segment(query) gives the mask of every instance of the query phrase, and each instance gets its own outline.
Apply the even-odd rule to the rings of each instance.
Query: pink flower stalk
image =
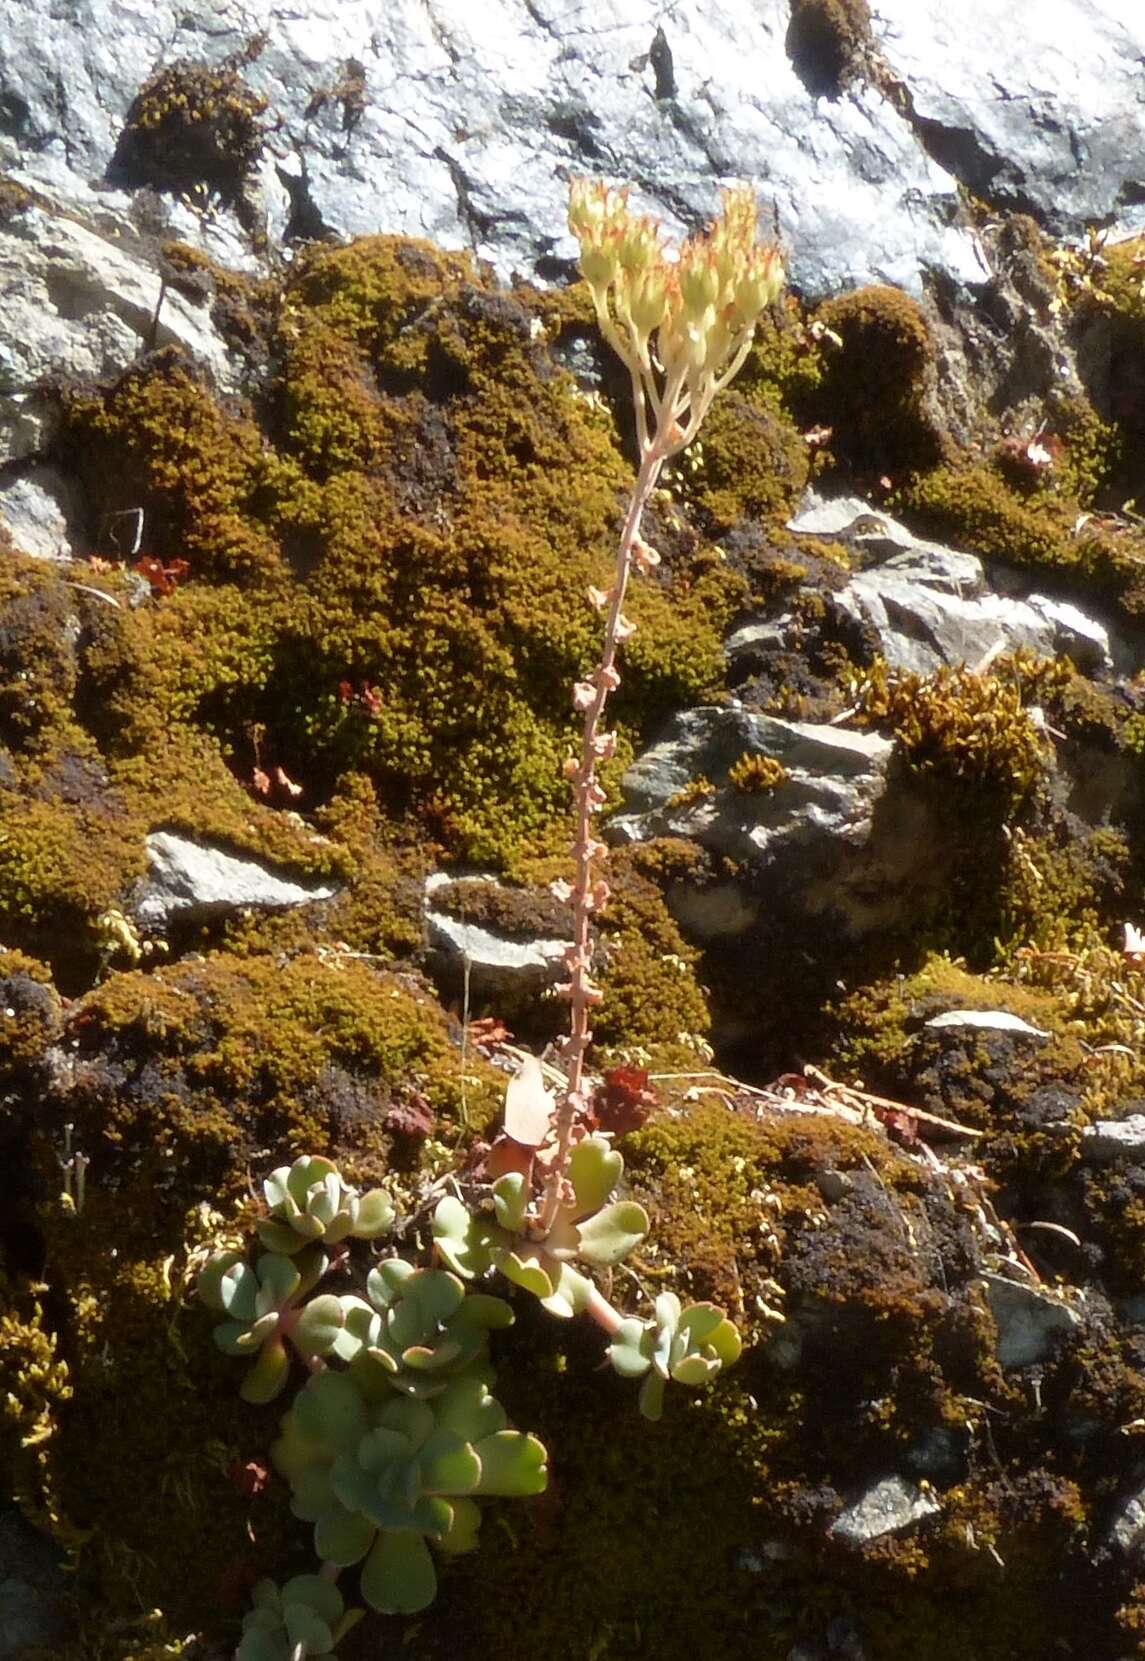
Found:
[[[572,886],[573,942],[569,957],[570,1031],[562,1046],[567,1084],[555,1114],[556,1146],[547,1177],[539,1220],[542,1233],[549,1232],[565,1193],[567,1168],[579,1111],[583,1111],[585,1060],[592,1036],[588,1011],[602,996],[590,977],[592,950],[590,918],[606,901],[609,890],[594,868],[605,848],[593,834],[594,818],[606,800],[596,766],[615,752],[615,734],[600,730],[607,699],[621,682],[616,663],[618,645],[636,632],[622,609],[633,568],[647,574],[661,558],[641,537],[642,516],[666,462],[692,442],[715,395],[727,385],[745,361],[759,316],[779,295],[784,275],[778,249],[757,242],[757,205],[752,187],[742,183],[724,191],[721,215],[704,235],[688,239],[672,257],[665,248],[658,222],[629,211],[628,193],[597,181],[574,179],[570,186],[569,226],[580,243],[582,272],[590,287],[601,332],[628,367],[632,383],[640,463],[621,531],[611,588],[589,588],[589,603],[605,614],[603,648],[597,668],[573,688],[573,708],[584,716],[581,756],[564,770],[572,782],[576,815],[575,876]]]

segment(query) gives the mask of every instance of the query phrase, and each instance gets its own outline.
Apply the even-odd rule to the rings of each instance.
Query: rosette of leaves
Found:
[[[613,1367],[624,1377],[645,1377],[638,1402],[643,1416],[658,1421],[662,1413],[665,1387],[668,1379],[693,1387],[707,1383],[739,1357],[743,1342],[735,1326],[714,1303],[701,1303],[683,1307],[675,1293],[663,1293],[655,1301],[655,1318],[647,1323],[634,1318],[623,1320],[614,1335],[608,1351]]]
[[[213,1330],[214,1341],[226,1354],[256,1358],[239,1389],[243,1399],[256,1404],[268,1403],[279,1394],[288,1377],[290,1362],[287,1340],[304,1359],[331,1352],[343,1324],[338,1298],[328,1295],[316,1298],[304,1307],[299,1307],[327,1271],[328,1258],[320,1248],[312,1248],[292,1258],[272,1253],[263,1254],[252,1267],[239,1252],[231,1250],[214,1254],[200,1271],[198,1293],[209,1307],[227,1318]]]
[[[390,1196],[382,1189],[374,1189],[361,1196],[344,1182],[334,1163],[322,1157],[308,1155],[298,1158],[293,1165],[276,1168],[262,1185],[270,1215],[256,1224],[261,1242],[271,1252],[290,1255],[312,1242],[336,1245],[347,1238],[374,1239],[389,1231],[396,1213]]]
[[[379,1375],[372,1398],[349,1373],[327,1371],[311,1376],[282,1422],[282,1436],[270,1451],[275,1466],[291,1485],[293,1513],[314,1523],[315,1548],[322,1560],[344,1567],[361,1562],[361,1592],[367,1603],[382,1613],[414,1613],[428,1606],[436,1594],[437,1578],[430,1542],[439,1553],[456,1554],[475,1548],[481,1517],[478,1496],[517,1497],[541,1493],[547,1484],[546,1451],[536,1437],[508,1429],[506,1416],[477,1367],[453,1379],[430,1401],[395,1395]]]
[[[559,1207],[552,1229],[542,1241],[530,1241],[525,1234],[530,1196],[528,1178],[517,1171],[501,1177],[492,1187],[494,1219],[476,1218],[454,1196],[445,1196],[436,1207],[433,1224],[434,1242],[455,1273],[471,1279],[494,1266],[517,1284],[534,1293],[549,1312],[568,1318],[584,1309],[592,1282],[573,1265],[575,1261],[604,1268],[622,1261],[647,1233],[650,1220],[637,1202],[612,1200],[624,1169],[623,1157],[601,1136],[589,1136],[574,1146],[567,1166],[571,1197]]]
[[[513,1312],[504,1300],[484,1294],[468,1294],[458,1276],[441,1270],[419,1269],[399,1258],[379,1263],[370,1273],[366,1285],[367,1301],[353,1297],[341,1298],[344,1329],[334,1349],[362,1377],[377,1369],[391,1387],[418,1399],[432,1396],[444,1389],[449,1377],[487,1356],[489,1332],[513,1324]]]
[[[303,1657],[328,1655],[343,1635],[362,1618],[362,1610],[345,1611],[343,1597],[331,1580],[313,1574],[296,1576],[280,1587],[267,1578],[255,1584],[252,1593],[253,1608],[243,1619],[243,1634],[235,1661],[302,1661]]]

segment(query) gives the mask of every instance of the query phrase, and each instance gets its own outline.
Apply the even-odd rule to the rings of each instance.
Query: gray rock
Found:
[[[63,1553],[33,1527],[13,1507],[0,1510],[0,1661],[19,1661],[35,1648],[49,1652],[63,1645],[68,1629],[67,1607],[70,1581],[63,1565]]]
[[[1083,1159],[1089,1163],[1102,1164],[1121,1157],[1135,1162],[1145,1159],[1145,1114],[1132,1114],[1121,1120],[1108,1120],[1098,1121],[1084,1128],[1081,1149]]]
[[[989,574],[979,557],[919,538],[891,516],[854,497],[824,498],[810,490],[788,527],[799,533],[848,538],[863,565],[844,587],[828,597],[833,610],[874,636],[879,653],[892,667],[928,675],[944,665],[966,664],[974,668],[1002,652],[1023,648],[1046,657],[1068,652],[1083,672],[1107,669],[1114,663],[1109,630],[1073,604],[1035,593],[998,592],[1009,586],[1007,574]],[[729,653],[751,646],[757,651],[769,643],[765,626],[754,622],[742,626],[727,643]],[[758,629],[758,641],[748,635]]]
[[[243,75],[269,101],[275,123],[274,164],[301,228],[349,236],[382,230],[429,236],[447,246],[470,246],[504,273],[570,259],[574,250],[563,221],[567,173],[600,169],[636,181],[647,201],[684,225],[711,213],[714,179],[745,175],[762,179],[792,237],[795,278],[813,289],[837,289],[861,281],[893,281],[918,290],[924,271],[943,270],[956,284],[981,281],[986,274],[973,233],[959,223],[956,181],[926,150],[893,102],[862,82],[837,101],[808,91],[784,49],[790,17],[787,0],[718,10],[687,0],[666,21],[652,0],[601,0],[590,30],[574,24],[559,0],[491,0],[474,14],[399,1],[388,8],[315,0],[286,16],[262,0],[241,8],[236,0],[158,0],[142,14],[101,0],[55,19],[49,32],[32,0],[12,0],[0,38],[0,105],[8,106],[28,177],[53,184],[104,175],[133,95],[157,64],[185,56],[218,63],[264,29],[267,42]],[[363,71],[364,102],[352,115],[334,90],[352,61]],[[649,51],[661,24],[672,61],[672,96],[665,96]]]
[[[860,1545],[899,1532],[939,1512],[941,1508],[936,1499],[921,1488],[898,1475],[892,1475],[881,1480],[871,1486],[836,1518],[828,1531],[830,1536],[854,1545]]]
[[[953,1030],[992,1031],[1030,1036],[1042,1039],[1050,1038],[1052,1034],[1036,1027],[1011,1012],[1003,1010],[983,1010],[957,1009],[944,1012],[929,1018],[924,1024],[927,1028],[937,1030]]]
[[[169,290],[157,314],[161,286],[154,253],[148,254],[123,216],[105,216],[98,229],[81,222],[69,208],[36,205],[14,216],[0,231],[0,459],[24,456],[43,446],[46,434],[32,391],[38,382],[58,377],[99,378],[119,374],[145,347],[177,344],[190,354],[220,389],[230,390],[236,381],[230,359],[206,312]]]
[[[990,1309],[998,1329],[997,1355],[1000,1365],[1005,1369],[1028,1366],[1046,1360],[1052,1352],[1059,1336],[1076,1328],[1081,1320],[1078,1313],[1059,1298],[1048,1292],[995,1274],[988,1274],[983,1277]]]
[[[845,588],[831,596],[829,604],[876,634],[879,652],[892,667],[928,675],[944,665],[979,667],[1003,652],[1025,649],[1047,658],[1068,651],[1082,668],[1107,668],[1112,664],[1108,632],[1076,607],[1035,594],[1021,600],[989,591],[981,562],[971,555],[920,546],[854,576]]]
[[[1115,1512],[1109,1531],[1109,1539],[1120,1551],[1130,1556],[1138,1556],[1145,1545],[1145,1484],[1141,1484],[1121,1501]]]
[[[1082,234],[1087,224],[1117,216],[1142,224],[1139,157],[1145,144],[1145,101],[1141,96],[1141,66],[1145,53],[1145,12],[1120,0],[1059,0],[1050,8],[1031,0],[1000,7],[992,0],[969,0],[953,9],[914,0],[878,0],[879,38],[886,58],[908,87],[924,144],[977,195],[1036,214],[1060,233]]]
[[[26,554],[43,559],[66,560],[81,556],[83,550],[77,529],[79,514],[74,488],[57,468],[44,465],[31,468],[0,487],[0,523],[8,530],[16,547]]]
[[[495,1001],[500,1013],[509,1014],[533,1001],[539,993],[563,977],[563,957],[569,941],[539,937],[515,938],[433,908],[432,895],[456,880],[448,873],[433,873],[425,880],[426,924],[429,947],[437,969],[455,981],[468,968],[470,993],[477,1002]],[[480,881],[500,887],[495,876],[482,875]]]
[[[687,837],[712,850],[762,867],[794,846],[861,841],[868,832],[873,805],[883,790],[892,743],[876,734],[851,732],[832,726],[784,721],[737,707],[702,706],[674,717],[663,736],[626,771],[621,785],[627,808],[610,819],[605,832],[612,841],[629,843],[664,835]],[[745,753],[774,758],[786,768],[787,778],[773,790],[745,793],[726,783],[727,772]],[[672,805],[676,795],[699,776],[717,786],[712,794],[685,805]]]
[[[162,929],[177,919],[182,921],[244,909],[278,910],[331,898],[338,890],[329,886],[306,886],[274,873],[254,859],[205,846],[172,832],[160,831],[147,836],[149,870],[133,897],[132,911],[138,922],[149,929]]]

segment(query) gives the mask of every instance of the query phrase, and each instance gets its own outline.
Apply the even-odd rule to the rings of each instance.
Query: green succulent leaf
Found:
[[[368,1428],[367,1407],[348,1374],[327,1369],[310,1377],[297,1398],[291,1415],[302,1435],[328,1452],[330,1456],[357,1445]]]
[[[314,1536],[316,1553],[320,1559],[342,1566],[348,1566],[363,1560],[370,1547],[376,1533],[375,1525],[359,1512],[348,1509],[332,1498],[330,1507],[316,1519]]]
[[[529,1185],[523,1173],[511,1172],[502,1177],[493,1185],[492,1194],[497,1223],[511,1234],[518,1234],[523,1230],[529,1201]]]
[[[434,1542],[439,1551],[455,1555],[471,1551],[477,1547],[481,1518],[481,1508],[472,1500],[462,1497],[452,1501],[453,1517],[448,1531]]]
[[[369,1191],[358,1200],[353,1226],[351,1232],[357,1239],[375,1239],[389,1231],[396,1216],[396,1211],[390,1195],[382,1188]]]
[[[290,1646],[285,1634],[276,1622],[276,1631],[261,1630],[252,1626],[245,1629],[235,1654],[235,1661],[289,1661]]]
[[[541,1298],[541,1304],[548,1312],[560,1318],[569,1318],[581,1312],[587,1305],[593,1283],[564,1261],[557,1265],[552,1281],[553,1290],[550,1296]]]
[[[514,1323],[515,1318],[512,1308],[504,1299],[487,1294],[469,1292],[451,1323],[451,1329],[463,1328],[482,1331],[506,1329]]]
[[[434,1413],[438,1426],[473,1444],[505,1428],[507,1424],[507,1418],[501,1404],[491,1395],[486,1379],[473,1375],[466,1375],[452,1379],[434,1402]]]
[[[718,1360],[710,1360],[699,1354],[685,1355],[669,1370],[672,1379],[686,1386],[697,1387],[706,1383],[718,1373],[721,1365]]]
[[[432,1227],[434,1240],[438,1250],[453,1271],[465,1279],[478,1278],[487,1271],[492,1262],[493,1240],[489,1226],[474,1219],[461,1201],[454,1196],[446,1195],[438,1204],[435,1210]]]
[[[333,1649],[333,1637],[330,1627],[306,1605],[298,1603],[293,1604],[287,1603],[284,1612],[284,1623],[288,1642],[296,1648],[300,1643],[305,1646],[304,1655],[328,1655]]]
[[[743,1343],[739,1331],[718,1306],[707,1303],[689,1306],[680,1317],[678,1332],[687,1339],[689,1352],[700,1346],[712,1352],[716,1362],[725,1367],[732,1365],[742,1353]]]
[[[481,1440],[475,1449],[480,1463],[480,1478],[473,1491],[480,1494],[504,1497],[521,1497],[544,1492],[548,1481],[547,1452],[543,1444],[533,1435],[519,1431],[503,1430]]]
[[[622,1321],[613,1336],[608,1351],[610,1361],[615,1370],[623,1377],[642,1377],[652,1365],[652,1352],[656,1335],[655,1330],[646,1323],[634,1318],[629,1318]]]
[[[437,1430],[420,1450],[419,1467],[421,1485],[427,1493],[445,1496],[463,1495],[476,1489],[482,1478],[483,1470],[482,1461],[472,1447],[449,1431]]]
[[[576,1216],[580,1217],[599,1210],[609,1200],[619,1181],[624,1167],[623,1157],[600,1137],[588,1137],[573,1148],[569,1162],[568,1173],[576,1198]]]
[[[303,1521],[315,1522],[332,1508],[336,1502],[331,1480],[331,1466],[327,1460],[308,1463],[294,1474],[282,1471],[290,1480],[292,1489],[291,1512]]]
[[[281,1603],[284,1608],[291,1603],[304,1603],[329,1624],[333,1625],[343,1616],[344,1600],[341,1593],[333,1582],[317,1574],[304,1574],[293,1577],[284,1584],[281,1591]]]
[[[428,1607],[436,1595],[437,1579],[431,1554],[420,1535],[387,1531],[379,1536],[365,1561],[360,1580],[362,1594],[368,1604],[380,1613],[415,1614]]]
[[[311,1300],[302,1310],[292,1334],[292,1340],[303,1357],[327,1355],[335,1349],[343,1333],[344,1315],[342,1300],[335,1295],[325,1294]]]
[[[507,1251],[498,1257],[497,1266],[508,1279],[543,1300],[552,1297],[554,1290],[553,1279],[533,1256],[527,1259],[511,1251]]]
[[[198,1295],[212,1310],[231,1316],[235,1321],[251,1321],[255,1315],[255,1300],[258,1289],[258,1278],[245,1260],[244,1254],[233,1250],[216,1253],[207,1261],[200,1273],[198,1281]]]
[[[302,1249],[308,1242],[308,1238],[292,1228],[286,1223],[274,1218],[258,1219],[255,1226],[261,1244],[268,1250],[277,1254],[290,1255]]]
[[[302,1274],[299,1266],[289,1257],[273,1253],[266,1253],[256,1262],[255,1269],[260,1284],[256,1299],[257,1314],[280,1310],[289,1304],[301,1286]]]
[[[579,1227],[579,1256],[595,1266],[609,1266],[620,1262],[645,1236],[649,1227],[649,1219],[643,1208],[635,1202],[627,1201],[612,1204],[590,1216]]]
[[[652,1371],[648,1375],[640,1391],[638,1402],[640,1411],[643,1416],[653,1422],[660,1420],[662,1416],[665,1385],[665,1381],[658,1372]]]
[[[289,1356],[281,1335],[275,1334],[263,1344],[256,1362],[244,1377],[239,1390],[241,1398],[251,1404],[262,1405],[270,1402],[280,1394],[288,1379],[290,1368]]]

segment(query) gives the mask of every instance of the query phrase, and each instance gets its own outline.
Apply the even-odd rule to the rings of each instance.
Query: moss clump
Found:
[[[460,1069],[440,1011],[430,995],[353,959],[332,955],[291,959],[215,957],[142,974],[117,974],[73,1008],[70,1026],[85,1059],[81,1088],[69,1107],[78,1136],[93,1162],[89,1180],[95,1188],[136,1193],[135,1207],[153,1219],[175,1177],[180,1199],[212,1194],[227,1198],[241,1189],[247,1164],[270,1146],[279,1160],[317,1149],[344,1163],[349,1179],[383,1168],[391,1141],[383,1123],[387,1106],[409,1088],[420,1091],[443,1120],[460,1119]],[[468,1090],[468,1122],[478,1127],[495,1112],[496,1092],[479,1066]]]
[[[699,517],[699,522],[708,533],[718,538],[734,528],[742,519],[782,522],[790,515],[810,475],[807,446],[792,423],[772,409],[737,392],[730,392],[716,402],[705,421],[702,437],[674,468],[670,483]]]
[[[685,942],[667,907],[662,886],[672,880],[674,845],[662,848],[653,843],[644,848],[611,852],[609,863],[610,904],[602,915],[599,945],[604,961],[599,977],[605,999],[593,1019],[595,1043],[609,1051],[644,1051],[660,1066],[695,1066],[696,1057],[710,1055],[705,1042],[711,1023],[705,995],[695,976],[699,954]]]
[[[863,53],[871,45],[871,16],[866,0],[791,0],[791,19],[786,38],[786,49],[805,85],[815,94],[836,97],[860,70]]]
[[[214,67],[185,58],[158,70],[141,88],[130,107],[110,171],[114,179],[128,186],[187,191],[200,187],[234,203],[260,155],[264,140],[260,119],[267,107],[266,100],[252,92],[231,62]]]
[[[979,675],[966,669],[942,667],[928,678],[907,672],[891,672],[880,659],[868,672],[860,688],[862,714],[870,724],[889,727],[897,736],[910,767],[922,773],[934,773],[987,789],[1015,805],[1030,795],[1045,771],[1046,760],[1041,737],[1025,709],[1020,685],[998,674]]]
[[[265,479],[262,439],[249,417],[227,411],[218,404],[175,348],[167,348],[128,370],[112,387],[101,393],[69,392],[64,399],[60,451],[86,490],[95,531],[117,513],[142,508],[144,519],[144,552],[165,562],[176,556],[188,560],[192,577],[261,582],[285,573],[282,555],[255,512]]]
[[[873,284],[826,301],[818,310],[815,320],[825,333],[823,381],[819,393],[821,420],[831,427],[831,448],[836,457],[858,471],[897,473],[933,465],[942,449],[936,432],[923,407],[934,376],[935,349],[930,330],[916,302],[902,290]]]
[[[673,808],[692,806],[715,795],[716,785],[704,775],[698,775],[690,780],[670,798],[667,805]]]
[[[585,402],[534,331],[525,290],[510,297],[482,284],[468,259],[395,238],[372,238],[343,249],[315,249],[295,263],[280,295],[271,347],[281,370],[261,432],[245,412],[223,409],[173,355],[157,355],[104,393],[67,399],[63,447],[92,487],[94,517],[142,503],[148,540],[159,557],[187,557],[190,580],[118,634],[105,626],[98,657],[104,701],[125,744],[149,722],[192,721],[208,728],[240,771],[251,765],[250,731],[264,733],[266,753],[320,803],[348,772],[368,776],[389,822],[467,859],[501,864],[563,832],[568,794],[559,766],[574,735],[567,690],[598,650],[597,621],[583,594],[607,581],[628,473],[607,414]],[[672,709],[712,690],[722,680],[721,630],[745,595],[744,583],[696,539],[631,599],[638,634],[627,644],[617,714],[623,748]]]
[[[746,793],[769,792],[781,786],[789,776],[786,768],[773,757],[746,751],[728,771],[728,781],[736,790]]]

